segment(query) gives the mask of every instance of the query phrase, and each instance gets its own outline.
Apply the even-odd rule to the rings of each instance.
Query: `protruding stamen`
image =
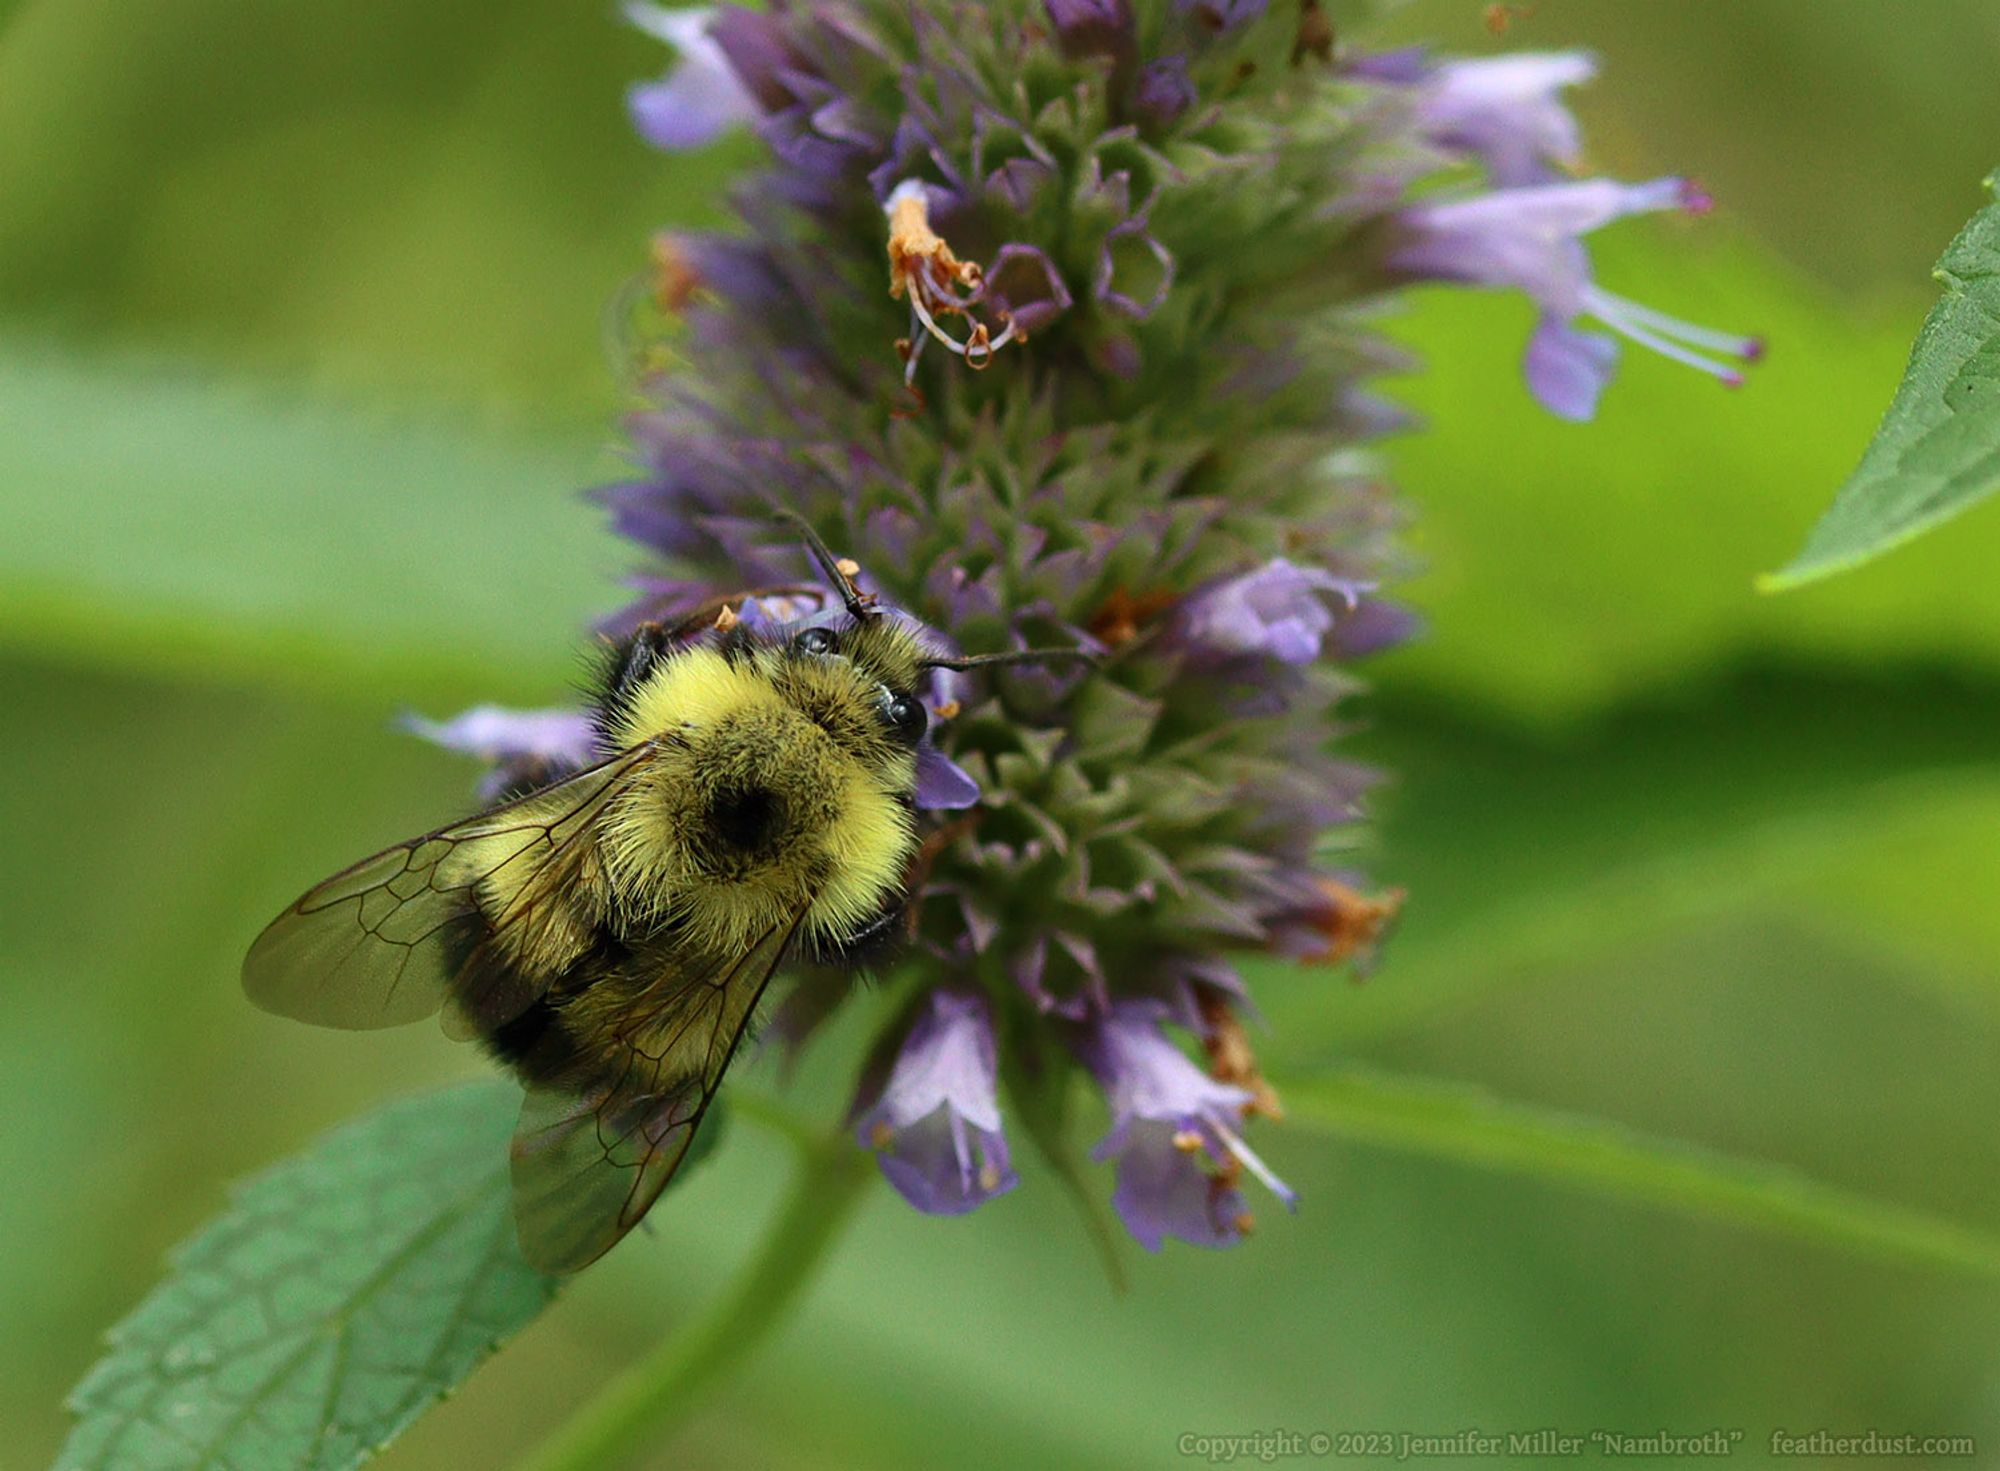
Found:
[[[968,1138],[964,1118],[956,1109],[946,1109],[950,1132],[961,1184],[969,1188],[975,1177],[970,1140]]]
[[[889,223],[890,292],[892,299],[908,298],[912,315],[912,336],[896,345],[905,366],[905,383],[912,383],[925,339],[937,340],[974,370],[986,368],[996,353],[1020,335],[1009,313],[996,308],[988,309],[999,326],[998,332],[972,315],[985,301],[984,275],[977,264],[959,260],[929,223],[927,187],[919,180],[909,178],[896,186],[885,205]],[[944,329],[939,318],[964,317],[969,324],[962,340]]]
[[[1683,344],[1689,341],[1712,347],[1725,343],[1720,349],[1749,362],[1754,356],[1752,340],[1731,337],[1685,323],[1631,303],[1592,287],[1585,294],[1585,303],[1590,313],[1623,335],[1665,357],[1705,373],[1733,387],[1743,384],[1743,376],[1737,369],[1706,356]]]
[[[1604,310],[1608,307],[1621,319],[1634,321],[1680,341],[1747,362],[1756,362],[1762,358],[1765,348],[1763,338],[1723,332],[1686,322],[1632,300],[1593,286],[1586,293],[1586,304],[1592,312],[1609,321]]]
[[[1298,1200],[1297,1193],[1284,1183],[1239,1136],[1224,1123],[1211,1119],[1209,1123],[1234,1158],[1260,1180],[1286,1207],[1288,1211],[1296,1212]]]

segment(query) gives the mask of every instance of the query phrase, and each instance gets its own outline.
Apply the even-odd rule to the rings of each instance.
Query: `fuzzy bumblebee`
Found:
[[[307,892],[261,934],[245,958],[244,986],[261,1007],[301,1020],[348,1029],[389,1026],[446,1010],[448,1024],[510,1064],[528,1090],[512,1153],[517,1223],[525,1255],[547,1271],[574,1271],[601,1256],[645,1214],[680,1164],[773,975],[790,955],[850,968],[895,947],[918,876],[917,759],[930,716],[917,694],[929,671],[1050,654],[950,658],[927,649],[915,625],[878,607],[814,537],[813,554],[842,597],[841,615],[775,627],[738,618],[742,598],[720,600],[673,624],[645,623],[608,653],[592,704],[603,759],[580,768],[535,770],[484,813],[374,855]]]

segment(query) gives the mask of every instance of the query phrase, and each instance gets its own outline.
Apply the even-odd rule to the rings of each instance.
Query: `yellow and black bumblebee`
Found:
[[[812,555],[839,596],[845,614],[777,627],[737,620],[727,598],[673,624],[646,623],[610,650],[592,699],[602,761],[516,788],[491,809],[368,858],[308,891],[259,935],[244,961],[245,989],[266,1010],[322,1025],[358,1030],[407,1023],[443,1009],[454,1032],[481,1040],[516,1072],[528,1091],[511,1155],[517,1226],[527,1259],[548,1271],[574,1271],[601,1256],[642,1218],[679,1166],[776,969],[796,953],[831,965],[857,965],[901,936],[920,843],[915,798],[917,753],[930,717],[917,695],[930,670],[1053,655],[1032,653],[949,659],[929,651],[911,622],[882,610],[810,531]]]

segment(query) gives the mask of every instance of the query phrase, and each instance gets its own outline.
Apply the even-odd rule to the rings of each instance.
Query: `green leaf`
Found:
[[[393,1105],[331,1134],[304,1154],[247,1183],[223,1215],[174,1254],[172,1275],[111,1333],[111,1353],[82,1381],[71,1402],[81,1418],[58,1464],[65,1471],[167,1471],[171,1468],[302,1467],[321,1471],[358,1465],[462,1381],[481,1361],[547,1306],[558,1284],[522,1261],[514,1238],[505,1152],[518,1101],[515,1089],[484,1081]]]
[[[576,491],[609,476],[588,442],[442,416],[401,418],[209,381],[192,374],[14,344],[0,351],[0,479],[13,488],[0,501],[0,644],[131,670],[358,688],[380,702],[484,696],[532,701],[556,694],[589,617],[616,597],[608,575],[623,562]]]
[[[1834,574],[1874,558],[1962,512],[2000,487],[2000,202],[1979,211],[1946,250],[1934,273],[1947,290],[1920,330],[1900,387],[1861,461],[1791,564],[1758,581],[1764,591],[1784,590]]]
[[[1649,1137],[1611,1122],[1508,1102],[1463,1084],[1345,1068],[1334,1075],[1278,1083],[1290,1117],[1346,1139],[1500,1172],[1576,1186],[1605,1196],[1750,1226],[1889,1260],[2000,1279],[2000,1235],[1823,1184],[1783,1165],[1722,1155],[1679,1141]]]
[[[1862,452],[1923,308],[1879,297],[1840,301],[1707,220],[1633,225],[1591,238],[1597,280],[1681,317],[1765,336],[1772,350],[1739,392],[1643,350],[1626,349],[1595,421],[1578,426],[1546,415],[1521,387],[1520,352],[1534,326],[1532,308],[1516,295],[1435,287],[1415,294],[1391,328],[1425,360],[1422,374],[1390,385],[1429,425],[1383,444],[1417,516],[1411,532],[1421,569],[1397,594],[1424,613],[1429,635],[1371,664],[1367,673],[1380,688],[1426,692],[1463,710],[1485,707],[1524,723],[1556,727],[1685,679],[1690,672],[1772,657],[1879,668],[1893,662],[1933,660],[1989,671],[2000,667],[2000,584],[1985,574],[2000,551],[2000,516],[1979,516],[1841,580],[1783,598],[1757,597],[1751,580],[1785,558]]]

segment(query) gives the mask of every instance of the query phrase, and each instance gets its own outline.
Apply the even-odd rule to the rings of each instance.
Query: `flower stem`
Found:
[[[803,1146],[793,1189],[751,1260],[706,1312],[633,1365],[521,1463],[521,1471],[605,1471],[626,1464],[689,1414],[705,1391],[752,1352],[798,1300],[876,1174],[871,1158],[842,1134]]]

